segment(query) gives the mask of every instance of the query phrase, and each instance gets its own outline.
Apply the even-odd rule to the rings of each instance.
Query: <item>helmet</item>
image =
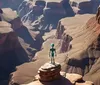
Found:
[[[54,43],[51,43],[51,47],[54,47]]]

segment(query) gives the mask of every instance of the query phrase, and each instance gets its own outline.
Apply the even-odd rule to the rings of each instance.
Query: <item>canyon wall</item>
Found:
[[[1,68],[0,72],[0,76],[1,74],[0,79],[0,84],[3,84],[4,85],[3,82],[4,81],[8,80],[9,76],[10,73],[16,70],[15,69],[16,66],[21,64],[25,62],[28,62],[29,60],[28,56],[25,51],[20,44],[15,32],[13,30],[11,27],[11,24],[8,23],[4,21],[0,21],[0,70]]]

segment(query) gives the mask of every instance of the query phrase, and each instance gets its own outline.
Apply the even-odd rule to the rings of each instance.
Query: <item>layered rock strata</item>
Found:
[[[61,65],[57,63],[55,65],[48,63],[44,64],[46,65],[41,66],[39,70],[38,71],[39,77],[40,75],[40,81],[46,81],[44,82],[55,80],[60,78]]]

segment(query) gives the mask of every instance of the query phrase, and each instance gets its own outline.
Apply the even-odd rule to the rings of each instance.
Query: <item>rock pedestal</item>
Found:
[[[57,63],[55,65],[48,63],[44,64],[43,67],[42,65],[38,71],[39,76],[39,80],[45,82],[52,81],[60,78],[61,77],[60,74],[61,69],[61,65]]]

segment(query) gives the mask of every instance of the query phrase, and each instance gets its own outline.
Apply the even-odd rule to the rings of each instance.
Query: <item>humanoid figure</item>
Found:
[[[54,48],[54,44],[52,42],[51,47],[51,48],[49,52],[49,56],[51,59],[51,64],[55,64],[55,59],[54,58],[56,55],[56,49]]]

